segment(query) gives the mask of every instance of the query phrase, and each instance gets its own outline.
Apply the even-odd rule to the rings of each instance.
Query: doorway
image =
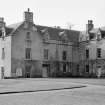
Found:
[[[43,64],[42,76],[45,78],[49,77],[49,71],[50,73],[49,69],[50,70],[49,68],[49,64]]]
[[[31,65],[26,65],[25,70],[25,76],[26,78],[30,78],[31,76]]]

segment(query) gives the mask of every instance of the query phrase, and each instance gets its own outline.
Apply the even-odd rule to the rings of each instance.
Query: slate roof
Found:
[[[19,23],[12,24],[7,26],[8,28],[12,28],[13,29],[11,33],[15,32],[17,28],[18,29],[20,26],[21,24],[22,26],[23,22],[19,22]]]
[[[6,27],[6,35],[8,36],[13,30],[13,28],[10,28]],[[0,29],[0,36],[2,36],[2,33]]]
[[[105,27],[101,27],[99,28],[95,28],[90,31],[90,33],[97,33],[99,31],[104,32],[105,31]]]
[[[99,28],[95,28],[89,31],[91,33],[97,33],[99,30]]]
[[[12,24],[5,27],[6,31],[6,36],[8,36],[8,35],[13,33],[19,26],[20,28],[20,25],[24,22],[19,22],[21,23]],[[0,37],[2,34],[1,29],[0,31]]]
[[[69,41],[78,42],[79,41],[79,37],[80,33],[79,31],[71,30],[63,29],[59,28],[55,28],[51,27],[38,25],[34,25],[37,29],[37,31],[41,33],[41,30],[46,29],[47,29],[47,30],[49,34],[51,39],[54,40],[61,40],[61,35],[60,37],[59,33],[65,31],[66,34]],[[6,27],[6,33],[7,35],[11,34],[17,30],[23,23],[24,22],[20,22],[15,24],[9,25]]]
[[[105,31],[105,26],[103,27],[100,28],[101,31]]]
[[[79,41],[79,37],[80,33],[79,31],[70,30],[58,28],[49,27],[45,26],[36,25],[36,27],[39,32],[44,29],[47,29],[51,39],[54,40],[61,40],[61,35],[60,37],[59,33],[65,31],[66,34],[69,41],[78,42]]]

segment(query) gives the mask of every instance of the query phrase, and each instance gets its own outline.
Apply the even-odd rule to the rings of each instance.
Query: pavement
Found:
[[[32,92],[47,91],[61,90],[68,89],[81,88],[86,87],[86,85],[82,85],[77,83],[73,83],[69,82],[71,83],[65,82],[57,81],[45,79],[4,79],[0,80],[0,94],[6,94],[21,93]]]

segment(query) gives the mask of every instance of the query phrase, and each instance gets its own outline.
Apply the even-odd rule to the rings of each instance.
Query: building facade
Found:
[[[80,75],[83,75],[89,77],[105,77],[105,27],[98,28],[94,28],[93,22],[94,21],[90,20],[88,22],[86,31],[81,33],[80,36],[79,52],[80,56],[79,54],[80,59],[79,57],[80,61]]]
[[[29,10],[24,12],[24,18],[23,22],[18,23],[7,26],[6,25],[3,18],[0,18],[0,72],[0,76],[1,78],[18,77],[27,77],[25,78],[34,77],[51,77],[68,76],[72,76],[70,75],[77,76],[79,73],[79,37],[80,33],[81,32],[72,30],[62,29],[58,27],[52,27],[36,25],[33,21],[33,12],[32,12],[28,9]]]

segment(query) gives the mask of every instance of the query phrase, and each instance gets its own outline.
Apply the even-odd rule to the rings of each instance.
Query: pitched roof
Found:
[[[92,33],[96,33],[100,30],[101,31],[105,31],[105,25],[104,27],[96,28],[93,29],[89,32]]]
[[[105,31],[105,26],[103,27],[100,28],[101,31]]]
[[[70,30],[58,28],[48,27],[46,26],[36,25],[37,30],[40,32],[42,30],[47,29],[47,30],[49,34],[51,39],[54,40],[61,40],[61,35],[60,37],[59,33],[65,31],[66,34],[69,41],[78,42],[79,40],[79,36],[80,32],[78,31]]]
[[[47,29],[47,30],[49,34],[51,39],[54,40],[61,40],[61,35],[60,37],[59,33],[65,31],[66,35],[67,35],[67,39],[70,41],[74,42],[78,42],[79,40],[79,36],[80,32],[78,31],[65,29],[57,28],[50,27],[46,26],[36,25],[34,23],[34,25],[37,29],[37,31],[41,33],[41,30]],[[6,31],[7,35],[11,34],[17,30],[24,22],[20,22],[15,24],[9,25],[6,27]]]
[[[23,22],[19,22],[19,23],[12,24],[7,26],[8,28],[12,28],[13,29],[12,33],[16,31],[20,26],[21,24],[22,26]]]
[[[11,28],[5,27],[7,37],[12,31],[14,30]],[[2,31],[0,29],[0,36],[2,36]]]
[[[89,31],[91,33],[97,33],[99,30],[99,28],[95,28]]]

